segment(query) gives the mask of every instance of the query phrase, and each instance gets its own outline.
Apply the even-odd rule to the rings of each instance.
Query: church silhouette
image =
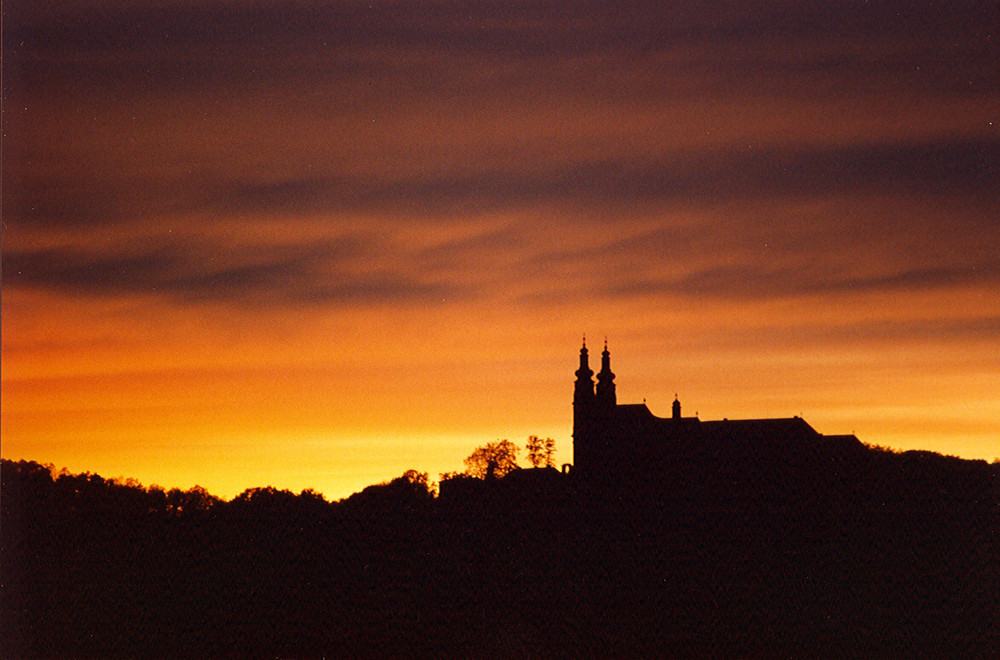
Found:
[[[654,416],[645,404],[618,404],[607,341],[601,356],[601,369],[596,375],[596,386],[584,338],[576,377],[573,404],[573,472],[579,477],[608,484],[654,480],[676,470],[678,460],[710,457],[712,453],[790,456],[829,449],[856,451],[863,446],[854,435],[822,435],[800,417],[764,419],[702,421],[696,416],[682,417],[680,401],[675,397],[670,419]]]

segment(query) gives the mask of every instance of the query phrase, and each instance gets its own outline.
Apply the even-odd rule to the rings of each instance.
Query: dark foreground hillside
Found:
[[[423,484],[405,476],[332,505],[315,494],[256,489],[224,503],[199,490],[165,492],[110,482],[93,475],[53,475],[38,464],[2,462],[2,657],[546,656],[993,657],[1000,655],[998,549],[998,466],[923,453],[829,448],[806,456],[759,456],[734,450],[682,457],[655,483],[625,488],[541,470],[520,470],[498,482],[456,481],[434,499]]]

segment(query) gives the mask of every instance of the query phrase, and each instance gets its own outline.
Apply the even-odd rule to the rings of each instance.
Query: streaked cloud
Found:
[[[979,402],[958,434],[941,439],[938,449],[1000,455],[987,431],[1000,403],[980,386],[996,374],[1000,228],[997,189],[1000,142],[995,27],[1000,21],[994,2],[767,3],[590,2],[586,6],[431,2],[41,1],[4,6],[3,284],[4,288],[4,450],[59,463],[60,456],[29,455],[33,447],[56,451],[74,433],[91,443],[64,455],[108,459],[108,446],[132,437],[150,475],[177,433],[187,438],[226,435],[226,450],[264,454],[290,478],[289,437],[332,438],[322,464],[337,465],[337,438],[376,437],[389,446],[415,436],[434,456],[463,455],[454,438],[519,432],[559,434],[568,425],[560,354],[574,352],[581,331],[610,334],[616,353],[635,365],[633,386],[682,387],[725,415],[745,395],[748,414],[818,411],[823,432],[857,431],[882,444],[924,443],[916,422]],[[909,411],[911,398],[924,408],[914,417],[866,428],[870,411]],[[446,471],[453,465],[397,465],[380,454],[372,464]],[[935,379],[950,386],[938,401],[928,394]],[[243,444],[233,431],[260,436]]]
[[[418,275],[359,267],[367,248],[358,240],[335,240],[317,244],[246,247],[241,254],[213,252],[202,246],[186,249],[171,246],[129,254],[95,255],[67,248],[8,252],[3,256],[7,282],[15,287],[36,287],[103,296],[136,294],[163,295],[181,302],[227,302],[251,307],[308,304],[368,305],[377,304],[427,304],[452,299],[462,294],[463,285],[444,282],[423,281]]]
[[[699,298],[709,296],[733,299],[784,297],[821,294],[825,295],[856,294],[884,291],[905,292],[909,290],[967,285],[1000,286],[1000,260],[993,263],[953,267],[926,268],[866,277],[844,277],[835,273],[825,273],[820,269],[796,268],[780,268],[744,265],[727,267],[716,267],[687,274],[674,280],[632,281],[618,285],[607,291],[609,296],[652,296],[670,293]]]

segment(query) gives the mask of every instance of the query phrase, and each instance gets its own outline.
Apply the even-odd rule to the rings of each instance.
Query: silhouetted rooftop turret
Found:
[[[602,353],[602,369],[597,375],[596,398],[598,403],[605,406],[612,406],[616,405],[616,396],[614,380],[615,374],[611,371],[610,362],[610,354],[607,345],[607,340],[605,339],[604,349]]]

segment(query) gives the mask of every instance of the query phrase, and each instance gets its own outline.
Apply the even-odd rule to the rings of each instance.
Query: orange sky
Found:
[[[228,498],[249,487],[315,488],[335,499],[413,468],[432,473],[456,470],[475,446],[501,438],[554,437],[562,460],[569,461],[572,384],[581,334],[610,341],[620,399],[666,414],[676,391],[688,412],[706,419],[802,415],[821,433],[856,433],[864,442],[992,460],[1000,455],[1000,211],[996,195],[1000,149],[995,2],[827,4],[775,1],[759,11],[721,0],[683,8],[664,3],[591,3],[586,10],[483,3],[246,3],[191,0],[149,4],[125,1],[4,6],[2,456],[182,488],[197,484]]]

